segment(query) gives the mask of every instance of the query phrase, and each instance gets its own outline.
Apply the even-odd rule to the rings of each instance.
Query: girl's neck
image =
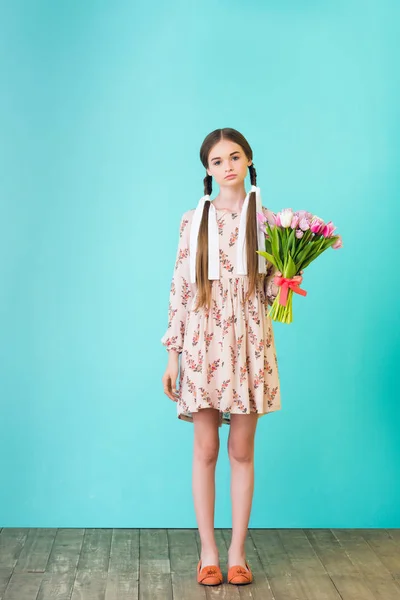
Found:
[[[212,202],[216,209],[224,210],[228,210],[231,212],[240,212],[244,203],[247,194],[243,186],[242,190],[232,189],[228,189],[220,191],[216,198]]]

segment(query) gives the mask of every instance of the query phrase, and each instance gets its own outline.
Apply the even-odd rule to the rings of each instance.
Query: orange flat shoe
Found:
[[[203,585],[209,585],[213,586],[221,584],[223,581],[223,576],[220,567],[215,565],[208,565],[202,568],[201,567],[201,560],[199,560],[197,568],[197,582]]]
[[[253,580],[253,576],[250,568],[246,560],[245,564],[245,568],[240,565],[235,565],[229,568],[227,577],[228,583],[236,585],[243,585],[251,583]]]

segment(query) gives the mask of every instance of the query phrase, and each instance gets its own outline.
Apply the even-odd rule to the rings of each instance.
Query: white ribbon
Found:
[[[220,278],[219,243],[219,236],[217,219],[215,206],[210,202],[208,225],[208,280],[216,280]],[[195,283],[196,279],[196,261],[199,230],[205,202],[210,200],[210,195],[205,195],[200,200],[196,208],[192,221],[190,235],[190,275],[191,283]],[[239,226],[239,230],[237,244],[237,275],[247,275],[246,223],[250,192],[246,196],[242,209]],[[256,219],[258,246],[258,250],[265,251],[265,241],[264,234],[259,225],[257,217],[257,213],[262,213],[262,205],[260,189],[259,187],[252,185],[250,190],[256,192]],[[258,273],[266,273],[266,259],[262,256],[258,254]]]

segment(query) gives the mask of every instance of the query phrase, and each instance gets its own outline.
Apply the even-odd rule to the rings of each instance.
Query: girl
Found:
[[[170,293],[168,329],[161,340],[169,352],[168,364],[162,380],[165,394],[177,404],[177,418],[194,423],[194,444],[192,485],[195,510],[201,542],[201,554],[197,569],[197,581],[205,585],[218,585],[223,581],[214,534],[215,470],[219,447],[219,426],[229,424],[228,450],[231,469],[232,537],[228,555],[228,583],[243,584],[252,582],[252,573],[245,556],[245,544],[254,488],[254,440],[258,417],[280,409],[280,387],[272,321],[266,314],[278,291],[273,279],[279,272],[255,251],[265,249],[265,237],[256,214],[261,213],[274,225],[274,213],[261,205],[260,188],[256,187],[256,170],[254,166],[252,149],[242,134],[230,127],[212,131],[205,139],[200,150],[200,159],[207,173],[204,179],[204,194],[196,208],[184,213],[181,220],[179,243]],[[248,170],[250,175],[251,191],[246,194],[244,182]],[[211,201],[213,178],[219,187],[219,194]],[[179,372],[179,391],[175,387]]]

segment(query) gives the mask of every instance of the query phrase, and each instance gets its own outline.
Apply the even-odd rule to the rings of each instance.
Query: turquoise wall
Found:
[[[169,291],[182,212],[194,208],[201,195],[204,172],[198,154],[203,137],[219,126],[242,130],[252,146],[264,204],[276,212],[283,207],[304,208],[334,222],[345,241],[343,250],[327,252],[306,270],[303,284],[308,297],[295,296],[293,325],[274,324],[282,390],[282,409],[259,420],[256,449],[256,484],[250,527],[400,527],[399,292],[397,230],[399,222],[399,56],[397,36],[400,6],[396,0],[203,2],[62,2],[2,2],[0,33],[1,62],[0,263],[1,526],[48,527],[196,527],[191,488],[193,424],[177,420],[176,407],[163,393],[161,381],[168,355],[159,340],[166,329]],[[230,527],[229,466],[226,450],[228,427],[223,425],[217,475],[216,527]]]

